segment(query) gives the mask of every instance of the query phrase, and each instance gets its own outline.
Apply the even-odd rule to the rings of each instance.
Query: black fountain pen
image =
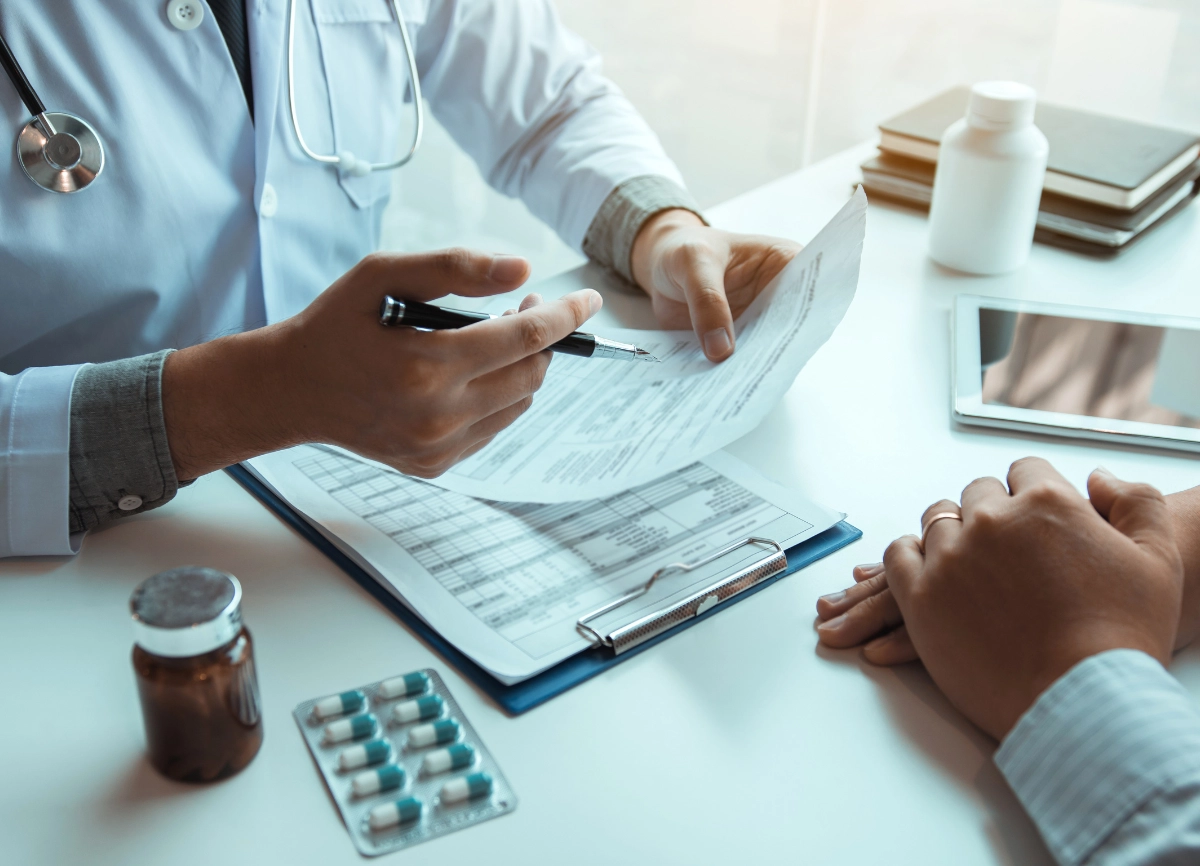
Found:
[[[398,300],[389,295],[384,297],[380,310],[380,323],[385,326],[406,326],[420,329],[435,330],[456,329],[493,318],[490,314],[448,309],[420,302]],[[582,332],[575,332],[548,347],[550,351],[583,357],[622,360],[659,362],[658,358],[643,349]]]

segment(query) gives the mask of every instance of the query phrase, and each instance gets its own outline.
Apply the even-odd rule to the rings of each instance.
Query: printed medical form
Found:
[[[785,549],[814,536],[838,522],[842,516],[765,479],[726,452],[718,452],[650,482],[606,498],[555,504],[505,503],[471,498],[323,446],[301,446],[250,460],[248,468],[435,630],[500,680],[510,683],[527,678],[590,646],[574,627],[578,617],[643,582],[664,564],[698,559],[730,542],[754,535],[777,540]],[[762,556],[761,550],[743,547],[707,567],[661,580],[652,593],[598,621],[600,627],[630,620],[710,584],[715,578]]]

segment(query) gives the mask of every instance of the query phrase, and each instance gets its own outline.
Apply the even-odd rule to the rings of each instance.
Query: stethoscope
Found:
[[[17,157],[26,175],[37,185],[52,192],[65,193],[77,192],[89,186],[102,172],[105,162],[104,150],[98,135],[88,123],[73,115],[61,112],[48,112],[0,33],[0,60],[22,101],[33,117],[21,130],[17,139]]]
[[[65,112],[48,112],[4,39],[0,33],[0,61],[23,103],[34,117],[22,127],[17,139],[17,157],[26,175],[38,186],[51,192],[70,193],[85,189],[99,176],[106,164],[103,143],[93,128],[79,117]],[[347,150],[332,154],[319,154],[309,147],[301,131],[296,108],[294,79],[295,31],[295,0],[288,0],[287,78],[290,118],[296,138],[304,154],[316,162],[336,167],[340,172],[362,177],[372,172],[393,170],[410,162],[420,146],[423,133],[424,115],[417,65],[408,30],[397,0],[390,1],[399,26],[406,57],[413,94],[415,127],[411,144],[406,154],[390,162],[374,163],[359,158]]]
[[[288,9],[287,65],[287,83],[291,123],[298,142],[305,155],[316,162],[335,166],[342,172],[355,176],[364,176],[372,172],[393,170],[407,164],[419,149],[423,133],[424,115],[418,70],[407,27],[399,6],[399,0],[390,0],[399,26],[406,57],[413,94],[415,125],[411,146],[406,154],[390,162],[374,163],[358,158],[347,149],[335,154],[325,155],[314,152],[307,144],[301,131],[297,114],[294,82],[295,0],[289,0]]]

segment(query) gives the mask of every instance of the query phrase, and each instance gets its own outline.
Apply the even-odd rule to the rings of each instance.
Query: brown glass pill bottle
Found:
[[[130,600],[135,636],[132,659],[143,713],[149,761],[167,778],[191,782],[213,781],[233,775],[250,763],[262,743],[261,709],[250,634],[241,621],[241,585],[233,576],[211,568],[185,567],[156,574],[137,587]]]

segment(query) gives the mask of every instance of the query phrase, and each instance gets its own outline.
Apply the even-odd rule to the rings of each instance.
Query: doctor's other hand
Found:
[[[649,294],[657,318],[665,328],[694,330],[709,360],[722,361],[735,351],[733,322],[802,248],[798,243],[778,238],[733,233],[706,226],[697,215],[687,210],[671,209],[652,216],[638,232],[631,254],[632,273],[637,284]]]
[[[581,290],[549,303],[524,303],[520,312],[454,330],[428,331],[380,326],[379,306],[386,293],[408,300],[430,301],[448,294],[483,296],[511,291],[527,280],[530,265],[522,258],[457,250],[413,255],[376,254],[365,258],[294,317],[261,329],[214,340],[169,355],[162,374],[163,402],[169,447],[179,481],[184,481],[256,455],[302,443],[317,442],[341,446],[415,476],[434,477],[481,448],[528,409],[552,359],[545,348],[578,328],[601,308],[601,297],[592,290]]]
[[[1183,591],[1183,568],[1168,507],[1161,494],[1147,485],[1124,482],[1099,469],[1089,478],[1090,503],[1043,459],[1027,458],[1012,464],[1007,487],[995,478],[978,479],[964,490],[961,505],[943,500],[925,511],[922,526],[938,513],[960,513],[962,520],[941,519],[929,526],[923,551],[916,536],[905,536],[888,546],[882,566],[856,569],[859,582],[840,598],[828,597],[819,602],[821,643],[834,647],[853,645],[881,631],[893,630],[865,654],[887,664],[915,654],[953,704],[984,731],[1001,740],[1046,688],[1083,659],[1117,647],[1141,650],[1166,665],[1175,642]]]

